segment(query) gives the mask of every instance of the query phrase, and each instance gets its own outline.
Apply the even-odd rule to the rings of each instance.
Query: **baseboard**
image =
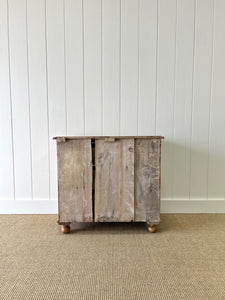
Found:
[[[161,213],[219,213],[224,214],[225,212],[225,200],[221,199],[222,200],[162,200],[161,203]]]
[[[57,214],[58,210],[58,201],[56,200],[0,200],[0,214]]]
[[[225,214],[225,200],[161,200],[161,213],[218,213]],[[58,210],[58,200],[0,200],[0,214],[57,214]]]

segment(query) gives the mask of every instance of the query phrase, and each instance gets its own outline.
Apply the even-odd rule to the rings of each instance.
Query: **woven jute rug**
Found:
[[[67,235],[61,234],[56,215],[0,215],[1,232],[0,237],[0,300],[39,299],[130,299],[179,299],[215,299],[225,299],[225,215],[173,215],[162,215],[162,222],[157,233],[149,233],[144,223],[117,223],[85,224],[73,225],[71,234]]]

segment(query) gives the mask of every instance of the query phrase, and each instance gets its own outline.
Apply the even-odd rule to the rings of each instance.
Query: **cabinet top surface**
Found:
[[[62,139],[60,138],[69,139],[105,139],[109,138],[120,139],[164,139],[164,137],[162,136],[55,136],[57,137],[53,137],[53,139]]]

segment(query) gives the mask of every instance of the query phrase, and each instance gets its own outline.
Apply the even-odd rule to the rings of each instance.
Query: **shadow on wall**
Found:
[[[161,170],[162,170],[161,185],[161,198],[165,200],[189,200],[224,199],[225,183],[224,185],[225,171],[225,156],[219,148],[218,151],[208,152],[208,143],[201,144],[199,143],[198,147],[192,146],[185,146],[189,142],[184,140],[179,143],[173,143],[167,140],[163,140],[162,145],[162,152],[161,161],[162,165]]]

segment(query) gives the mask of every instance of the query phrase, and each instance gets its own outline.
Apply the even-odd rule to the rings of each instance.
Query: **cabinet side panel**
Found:
[[[136,139],[135,142],[135,180],[134,178],[135,186],[135,193],[134,208],[135,221],[146,221],[152,224],[158,224],[160,221],[160,157],[161,141],[157,140],[146,140]]]
[[[57,145],[58,167],[58,186],[59,208],[59,222],[92,222],[92,162],[91,139],[82,140],[68,140],[64,142],[58,142]]]
[[[134,220],[134,179],[133,181],[134,173],[134,143],[132,139],[121,140],[123,139],[112,142],[107,142],[103,140],[96,140],[96,147],[95,158],[96,166],[95,189],[95,221],[102,222],[126,222]]]

